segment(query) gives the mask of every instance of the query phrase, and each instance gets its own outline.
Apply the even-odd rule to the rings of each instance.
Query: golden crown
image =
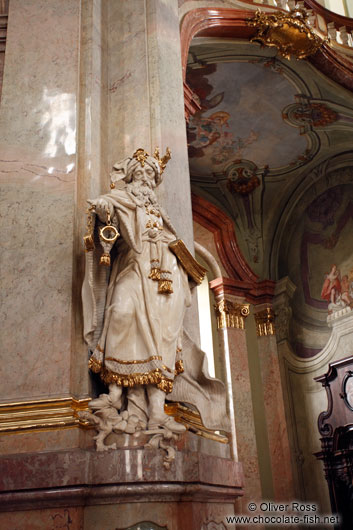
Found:
[[[171,152],[169,148],[167,146],[165,155],[161,158],[160,157],[160,152],[158,147],[157,147],[154,152],[153,159],[154,157],[157,161],[160,168],[160,173],[162,174],[168,162],[171,158]],[[145,162],[150,155],[142,148],[138,148],[133,155],[133,157],[139,162],[143,168],[145,164]]]

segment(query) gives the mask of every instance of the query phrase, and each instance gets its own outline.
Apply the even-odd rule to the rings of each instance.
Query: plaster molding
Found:
[[[276,336],[278,344],[279,343],[289,338],[289,328],[292,312],[290,302],[294,295],[296,288],[295,284],[294,284],[287,275],[276,282],[275,291],[275,295],[273,301],[273,306],[275,314]]]
[[[181,51],[183,74],[185,80],[188,53],[191,41],[196,36],[206,36],[228,38],[237,38],[250,39],[255,36],[256,30],[247,25],[247,19],[251,17],[256,9],[260,6],[256,4],[250,3],[243,9],[216,7],[203,7],[189,10],[182,19],[180,29]],[[325,43],[315,55],[309,58],[310,63],[328,77],[350,91],[353,91],[353,85],[352,66],[351,62],[332,49]],[[266,5],[264,13],[270,13],[283,12],[283,9]]]
[[[192,193],[192,207],[194,220],[213,233],[218,254],[223,265],[228,275],[236,280],[241,280],[251,282],[256,282],[258,278],[249,267],[238,246],[233,223],[231,219],[221,210],[205,199]]]
[[[210,271],[210,272],[214,278],[217,278],[222,276],[221,270],[217,261],[215,258],[206,248],[196,241],[194,243],[195,252],[197,252],[205,261],[209,267]]]
[[[303,374],[312,373],[320,369],[323,369],[335,356],[340,347],[340,343],[344,337],[347,337],[350,351],[342,352],[342,356],[347,356],[353,351],[353,311],[351,311],[330,322],[332,329],[330,337],[326,345],[317,355],[307,359],[297,357],[292,351],[284,353],[284,357],[288,365],[288,369],[298,374],[303,373]],[[347,350],[347,346],[343,349]]]
[[[271,280],[259,280],[258,276],[252,271],[243,256],[238,246],[233,223],[229,217],[221,210],[205,199],[192,193],[192,207],[194,220],[212,233],[214,238],[218,255],[223,266],[229,276],[228,278],[216,278],[210,282],[210,286],[214,291],[216,295],[228,293],[237,296],[246,296],[247,301],[256,305],[263,303],[268,303],[272,301],[275,286],[275,282]]]

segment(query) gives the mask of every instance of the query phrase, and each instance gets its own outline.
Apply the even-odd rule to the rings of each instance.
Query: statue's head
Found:
[[[153,188],[157,187],[162,181],[163,172],[171,156],[170,148],[167,148],[166,153],[160,160],[159,155],[159,149],[156,147],[153,157],[147,153],[144,149],[139,148],[135,152],[132,157],[127,158],[120,162],[114,164],[113,171],[110,175],[112,184],[111,187],[115,187],[115,183],[118,181],[123,180],[127,183],[140,181],[147,178]]]

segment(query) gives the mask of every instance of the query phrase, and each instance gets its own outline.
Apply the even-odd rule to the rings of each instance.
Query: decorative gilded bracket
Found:
[[[245,319],[249,314],[249,304],[236,304],[224,299],[214,305],[217,319],[217,325],[218,329],[230,328],[245,329]]]
[[[281,55],[285,58],[289,59],[294,56],[298,59],[303,59],[317,52],[324,42],[309,26],[307,22],[308,15],[304,9],[296,8],[288,12],[278,12],[273,14],[267,15],[258,10],[253,18],[247,20],[248,25],[257,28],[257,33],[251,40],[251,42],[259,42],[265,46],[276,47]]]

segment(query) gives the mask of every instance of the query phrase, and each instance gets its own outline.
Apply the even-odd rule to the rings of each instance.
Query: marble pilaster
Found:
[[[229,398],[233,400],[230,408],[233,412],[234,431],[233,436],[236,442],[236,458],[243,464],[244,474],[244,497],[240,500],[244,514],[247,510],[247,503],[261,498],[261,487],[253,408],[247,348],[245,330],[245,320],[249,312],[249,305],[245,303],[245,298],[238,297],[228,293],[222,288],[222,284],[217,279],[209,284],[215,292],[220,348],[228,359],[229,367],[229,373],[224,375],[227,382]]]
[[[284,407],[281,378],[275,332],[276,333],[274,312],[270,304],[262,304],[254,307],[257,336],[257,344],[260,367],[266,424],[269,448],[274,496],[275,501],[287,501],[294,498],[292,471],[290,463],[291,458],[287,430],[287,426]]]
[[[275,315],[275,319],[276,339],[279,344],[284,340],[289,340],[289,325],[292,313],[291,305],[290,304],[294,294],[296,287],[287,276],[280,280],[276,282],[275,293],[273,300],[273,308]]]

